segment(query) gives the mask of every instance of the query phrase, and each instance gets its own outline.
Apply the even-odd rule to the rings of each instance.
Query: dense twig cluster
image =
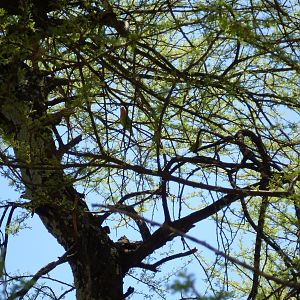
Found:
[[[0,3],[2,9],[0,31],[0,125],[2,141],[0,164],[5,175],[23,190],[21,202],[4,205],[0,225],[4,231],[11,225],[14,208],[18,206],[38,215],[48,230],[66,250],[76,248],[75,254],[69,260],[75,279],[78,298],[87,297],[84,280],[98,275],[103,293],[108,295],[113,281],[120,286],[125,275],[135,267],[155,272],[167,261],[195,253],[193,249],[177,253],[151,264],[144,261],[179,236],[185,236],[193,227],[201,227],[201,221],[210,220],[216,229],[215,263],[207,262],[204,272],[213,291],[214,281],[230,289],[233,285],[238,297],[247,295],[248,299],[277,297],[285,299],[299,294],[299,246],[300,214],[298,193],[299,169],[299,88],[298,4],[291,2],[254,2],[150,1],[32,1],[11,0]],[[113,241],[109,236],[111,229],[126,224],[139,232],[140,241],[126,240]],[[230,278],[234,267],[255,271],[247,289],[241,284],[238,288]],[[244,235],[255,242],[247,248],[244,265],[232,258],[231,251],[236,251]],[[1,247],[7,251],[8,234],[6,230],[1,239]],[[124,298],[120,287],[109,297]],[[90,297],[99,297],[96,286],[88,291]],[[98,256],[106,257],[109,263],[96,263]],[[155,224],[158,218],[162,226],[155,230],[148,225]],[[242,270],[244,283],[250,278],[247,271]],[[118,113],[126,113],[124,124]],[[95,206],[86,204],[91,199]],[[246,253],[241,244],[240,253]]]

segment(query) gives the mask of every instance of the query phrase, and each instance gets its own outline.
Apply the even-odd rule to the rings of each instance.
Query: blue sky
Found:
[[[32,218],[28,218],[23,226],[27,226],[16,234],[10,236],[8,244],[8,251],[6,261],[6,269],[10,274],[29,275],[36,273],[41,268],[50,262],[55,260],[64,253],[64,250],[47,231],[37,216],[34,214]],[[0,177],[0,188],[1,186],[0,202],[7,200],[16,201],[20,194],[14,191],[14,190],[3,177]],[[59,266],[50,273],[51,277],[55,278],[62,281],[67,281],[72,284],[72,275],[68,264],[63,265]],[[39,279],[39,283],[43,282],[43,281],[57,289],[60,290],[61,285],[55,283],[45,279]],[[74,299],[74,294],[64,298],[67,300]]]
[[[30,275],[35,273],[50,262],[55,260],[64,253],[64,250],[47,231],[37,216],[36,215],[26,220],[26,228],[19,231],[16,235],[10,236],[7,255],[6,268],[11,275],[15,274]],[[171,261],[161,266],[160,271],[154,275],[158,283],[162,283],[164,287],[173,283],[176,277],[174,276],[168,280],[164,277],[170,274],[178,274],[183,266],[187,270],[188,274],[194,274],[196,279],[197,286],[196,287],[201,293],[205,292],[203,282],[202,284],[203,273],[200,266],[194,259],[192,262],[192,256]],[[215,246],[215,239],[216,233],[214,227],[210,221],[205,220],[199,224],[189,234],[201,240],[205,240]],[[72,284],[73,279],[70,268],[67,264],[63,264],[54,269],[49,276],[58,280]],[[0,178],[1,196],[0,201],[10,200],[14,201],[18,199],[19,195],[11,186],[8,186],[7,181],[2,177]],[[137,292],[149,293],[146,285],[138,282],[128,275],[124,281],[124,292],[130,285],[135,287]],[[37,283],[49,285],[60,295],[70,287],[45,279],[40,279]],[[167,252],[174,251],[174,253],[187,251],[188,249],[184,250],[181,242],[179,238],[174,242],[167,244],[163,250]],[[209,257],[213,260],[215,254],[200,246],[189,242],[191,248],[196,247],[206,258]],[[114,240],[126,233],[126,229],[118,229],[111,232],[110,237]],[[75,293],[71,292],[63,299],[68,300],[75,300]],[[129,299],[133,300],[137,300],[145,296],[137,294]],[[166,299],[177,299],[176,295],[170,293]],[[154,294],[154,299],[162,299],[159,294]],[[147,275],[150,279],[154,274],[148,271]],[[157,256],[158,261],[163,256]]]

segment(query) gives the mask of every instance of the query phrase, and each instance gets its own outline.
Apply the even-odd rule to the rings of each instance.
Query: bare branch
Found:
[[[17,298],[20,297],[20,298],[26,295],[29,291],[39,279],[39,278],[53,270],[57,266],[66,262],[75,254],[73,253],[74,247],[72,247],[62,255],[58,260],[51,262],[39,270],[31,279],[32,280],[27,281],[21,289],[15,292],[11,295],[9,296],[8,300],[12,300]]]

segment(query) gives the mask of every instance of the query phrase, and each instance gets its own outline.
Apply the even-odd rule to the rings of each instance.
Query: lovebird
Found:
[[[125,130],[130,131],[128,132],[132,133],[132,121],[128,115],[128,110],[123,106],[121,106],[120,109],[120,122],[124,129]]]

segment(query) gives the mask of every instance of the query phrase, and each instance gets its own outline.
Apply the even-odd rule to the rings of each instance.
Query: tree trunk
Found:
[[[62,117],[58,115],[52,116],[47,113],[45,89],[42,88],[42,76],[25,67],[20,61],[16,61],[0,67],[1,86],[0,99],[0,125],[2,132],[6,133],[5,137],[13,147],[20,172],[20,178],[25,187],[25,192],[23,197],[29,200],[28,207],[34,213],[38,214],[46,228],[67,251],[71,249],[69,262],[73,273],[78,300],[119,300],[124,299],[122,291],[123,275],[121,271],[121,262],[119,251],[100,225],[96,217],[89,213],[88,208],[78,192],[74,188],[72,183],[65,174],[61,162],[61,154],[55,143],[51,129],[57,119]]]

